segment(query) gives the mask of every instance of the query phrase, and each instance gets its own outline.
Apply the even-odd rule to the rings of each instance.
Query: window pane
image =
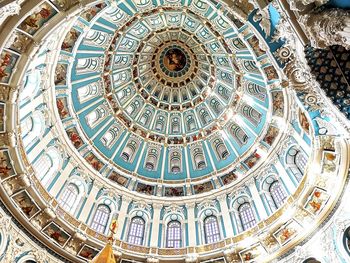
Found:
[[[104,205],[99,205],[95,213],[91,226],[91,228],[100,233],[104,233],[107,225],[110,214],[110,210],[108,206]]]
[[[254,226],[256,223],[255,217],[252,209],[249,203],[243,203],[238,209],[241,222],[243,229],[246,230]]]
[[[181,223],[177,221],[172,221],[168,223],[167,234],[167,243],[166,247],[171,248],[180,248],[181,246]]]
[[[73,212],[72,210],[75,203],[76,203],[78,195],[78,188],[73,184],[69,184],[68,186],[63,193],[58,201],[62,208],[66,210],[68,212]]]
[[[131,221],[128,237],[128,243],[130,243],[136,245],[142,245],[143,241],[144,233],[145,223],[143,219],[139,217],[134,217]]]
[[[272,183],[270,187],[270,193],[273,200],[277,208],[278,208],[283,204],[285,199],[286,199],[287,195],[285,191],[278,181],[276,181]]]
[[[208,216],[204,221],[204,228],[206,243],[210,244],[213,243],[220,241],[220,233],[218,224],[217,219],[215,216]]]

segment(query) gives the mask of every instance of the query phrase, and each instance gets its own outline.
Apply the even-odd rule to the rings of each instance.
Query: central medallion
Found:
[[[169,77],[176,78],[183,77],[189,71],[191,64],[191,60],[189,55],[187,51],[183,48],[178,45],[170,45],[163,49],[159,58],[159,63],[160,67],[165,74]]]
[[[184,69],[186,65],[187,61],[186,55],[185,55],[183,51],[178,48],[172,48],[167,51],[166,52],[163,59],[164,65],[168,70],[174,72],[178,72]]]

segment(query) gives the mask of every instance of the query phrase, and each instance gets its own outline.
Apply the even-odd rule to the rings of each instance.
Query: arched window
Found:
[[[195,169],[197,170],[201,170],[205,168],[206,168],[206,163],[203,151],[201,148],[200,148],[197,147],[192,150],[192,154],[194,162]]]
[[[170,221],[167,226],[167,232],[166,247],[169,248],[180,248],[182,240],[181,239],[181,224],[179,221],[175,220],[174,221]]]
[[[77,90],[78,94],[78,98],[80,102],[80,103],[84,103],[95,97],[99,94],[99,89],[100,91],[99,84],[96,82],[82,87]]]
[[[22,138],[25,138],[30,132],[33,129],[34,121],[32,116],[30,116],[26,118],[25,119],[22,123],[21,121],[21,132]]]
[[[220,113],[222,109],[220,102],[216,99],[214,98],[210,101],[210,105],[213,110],[217,115],[220,114]]]
[[[304,259],[303,263],[321,263],[321,262],[314,258],[309,258],[305,260]]]
[[[79,193],[79,189],[78,188],[75,184],[71,183],[70,183],[66,189],[64,191],[60,197],[60,198],[58,201],[62,208],[69,212],[73,213],[74,212],[73,209],[74,208],[78,198]]]
[[[200,119],[203,125],[204,125],[208,124],[211,120],[209,113],[204,109],[201,109],[199,112]]]
[[[47,151],[47,152],[41,155],[37,162],[34,163],[33,167],[37,175],[37,176],[41,181],[43,185],[48,185],[48,184],[54,176],[59,170],[62,162],[62,157],[59,151],[56,147],[50,147]]]
[[[187,130],[190,131],[192,131],[196,129],[196,126],[195,121],[192,115],[190,115],[186,117]]]
[[[258,126],[261,120],[262,114],[255,109],[249,105],[243,105],[242,109],[241,110],[241,114],[247,119],[255,126]]]
[[[25,120],[21,122],[21,126],[23,142],[25,148],[30,148],[43,134],[45,130],[45,118],[42,112],[40,111],[36,111],[31,115],[33,116],[28,116]]]
[[[218,160],[222,160],[226,159],[229,155],[229,152],[225,144],[222,139],[215,139],[213,143]]]
[[[149,149],[146,159],[145,166],[145,168],[151,171],[157,170],[156,169],[158,161],[158,151],[156,149],[150,148],[152,149]]]
[[[182,163],[181,152],[175,150],[170,152],[169,169],[171,173],[180,173],[182,170]]]
[[[36,69],[28,71],[25,78],[24,79],[24,84],[23,82],[24,87],[22,92],[20,92],[20,103],[22,104],[27,101],[35,97],[35,96],[38,92],[40,88],[41,80],[41,76],[42,72],[38,69],[36,67]]]
[[[262,87],[257,84],[251,82],[247,82],[246,89],[248,93],[249,94],[262,101],[263,101],[266,99],[267,93],[266,95],[266,90]]]
[[[270,186],[269,191],[276,207],[278,208],[281,207],[287,197],[287,195],[284,189],[281,185],[279,181],[274,181]]]
[[[101,204],[97,207],[97,209],[91,223],[91,228],[97,232],[101,233],[105,233],[105,232],[111,211],[109,207],[107,205]]]
[[[244,230],[246,230],[254,226],[256,223],[255,217],[251,206],[248,202],[246,202],[239,206],[238,210],[241,223],[242,226]]]
[[[108,36],[106,33],[98,31],[93,30],[89,30],[86,36],[86,40],[85,41],[91,45],[94,45],[100,47],[100,46],[104,46],[108,40]]]
[[[242,128],[235,124],[233,124],[230,126],[230,130],[229,130],[234,139],[238,144],[241,147],[247,143],[249,138],[248,136]]]
[[[294,146],[292,147],[291,147],[287,153],[286,159],[286,163],[290,166],[289,167],[290,170],[297,180],[298,181],[300,181],[304,173],[305,168],[307,164],[307,156],[301,151],[303,150],[298,149]]]
[[[93,111],[86,115],[85,119],[90,128],[94,128],[102,122],[108,114],[108,111],[105,105],[100,105]]]
[[[172,134],[173,133],[175,134],[180,133],[180,124],[179,119],[175,117],[175,118],[172,119],[171,123],[172,127],[171,125],[172,129],[171,127]]]
[[[165,119],[164,121],[165,118],[163,116],[159,116],[156,122],[155,123],[155,129],[158,131],[163,131],[164,126],[165,122],[164,124]]]
[[[345,249],[349,256],[350,256],[350,227],[349,227],[344,231],[343,240],[343,244]]]
[[[142,245],[143,243],[145,228],[145,221],[140,217],[135,217],[133,218],[132,218],[129,230],[127,242],[131,244],[138,245]]]
[[[122,159],[127,162],[133,162],[138,146],[138,143],[134,140],[131,139],[127,144],[123,151],[121,155]]]
[[[214,243],[219,241],[220,239],[220,234],[218,222],[216,216],[209,216],[205,218],[204,222],[204,226],[205,242],[208,244]]]
[[[120,134],[120,131],[117,125],[112,125],[104,135],[102,136],[101,141],[105,147],[111,148],[118,139]]]

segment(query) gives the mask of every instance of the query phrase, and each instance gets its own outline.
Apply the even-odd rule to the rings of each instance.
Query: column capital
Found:
[[[163,204],[155,203],[153,204],[152,205],[153,209],[156,210],[161,210],[161,209],[163,206]]]
[[[194,202],[189,202],[191,203],[186,203],[186,208],[189,209],[194,209],[196,205],[196,203]]]

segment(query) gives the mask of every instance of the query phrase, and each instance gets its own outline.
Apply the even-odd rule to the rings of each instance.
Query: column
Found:
[[[48,133],[46,136],[40,139],[38,144],[28,153],[28,161],[32,163],[33,161],[39,154],[43,149],[47,149],[47,145],[50,143],[53,138],[51,133]]]
[[[282,181],[286,187],[289,193],[293,193],[295,191],[296,187],[292,180],[281,163],[279,159],[278,159],[276,163],[273,165],[276,167],[279,177]]]
[[[194,247],[197,243],[196,229],[195,220],[195,213],[194,209],[195,207],[195,203],[189,203],[191,204],[186,204],[188,219],[187,217],[188,227],[188,242],[189,240],[188,246]]]
[[[264,206],[261,198],[255,183],[255,178],[251,178],[247,183],[247,185],[252,195],[253,200],[258,212],[261,221],[267,218],[268,217],[267,212]]]
[[[312,147],[308,145],[302,137],[302,135],[297,133],[294,128],[292,128],[293,134],[292,133],[293,139],[294,137],[297,142],[299,146],[300,145],[303,150],[308,153],[310,148]]]
[[[116,234],[117,238],[122,239],[122,235],[125,222],[129,205],[131,202],[132,201],[131,198],[126,197],[122,197],[122,201],[121,206],[119,211],[117,220],[118,226],[118,228]]]
[[[153,209],[153,212],[152,227],[150,241],[151,239],[150,246],[151,247],[158,247],[159,234],[160,218],[160,213],[163,206],[164,205],[158,204],[154,204],[152,205]]]
[[[88,220],[90,212],[92,208],[95,203],[95,201],[97,194],[101,188],[102,186],[100,183],[95,180],[93,183],[92,189],[88,195],[87,199],[85,203],[81,213],[79,216],[79,220],[80,220],[85,223],[87,223],[86,221]]]
[[[220,204],[222,219],[223,217],[224,226],[226,234],[226,237],[230,237],[234,236],[233,228],[232,223],[230,217],[230,213],[228,208],[226,194],[217,198]]]
[[[57,180],[54,184],[50,191],[49,191],[52,196],[54,197],[58,196],[57,195],[64,185],[74,167],[73,166],[70,162],[69,162],[61,173]]]

